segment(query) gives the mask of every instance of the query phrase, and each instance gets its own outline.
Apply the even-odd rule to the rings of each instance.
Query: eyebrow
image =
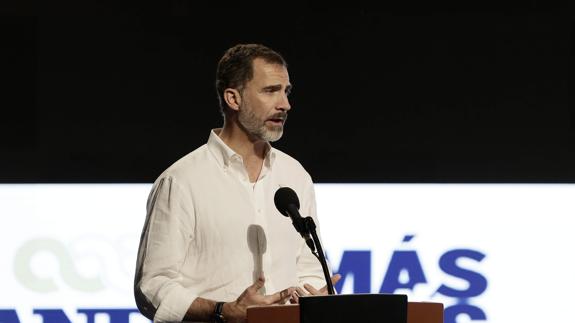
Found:
[[[282,86],[283,85],[278,84],[276,85],[272,85],[263,87],[262,90],[267,91],[277,91],[281,90]],[[291,84],[288,84],[286,87],[286,92],[290,93],[293,87]]]

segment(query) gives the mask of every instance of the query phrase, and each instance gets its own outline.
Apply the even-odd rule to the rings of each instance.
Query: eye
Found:
[[[264,93],[268,93],[269,94],[274,93],[280,90],[281,90],[281,88],[276,86],[271,86],[269,87],[265,87],[263,90]]]

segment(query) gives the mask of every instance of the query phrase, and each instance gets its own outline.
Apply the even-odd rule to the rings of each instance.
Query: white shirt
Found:
[[[208,142],[170,166],[155,182],[148,199],[146,220],[141,238],[136,270],[135,291],[137,305],[145,315],[154,317],[154,322],[166,322],[181,321],[195,298],[200,297],[218,301],[233,301],[263,273],[265,280],[264,294],[272,294],[286,288],[308,283],[317,288],[324,286],[325,282],[321,266],[292,225],[290,219],[280,214],[275,207],[273,198],[277,189],[284,186],[291,187],[297,194],[300,200],[300,213],[304,216],[312,216],[317,225],[315,195],[311,178],[298,161],[269,145],[260,176],[255,183],[251,183],[241,157],[225,144],[212,129]]]

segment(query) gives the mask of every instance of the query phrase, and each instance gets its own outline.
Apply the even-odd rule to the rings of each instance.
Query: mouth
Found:
[[[268,121],[268,122],[275,126],[283,126],[287,117],[288,116],[279,116],[277,115],[272,117],[266,120]]]
[[[284,119],[280,118],[273,118],[266,120],[276,126],[282,126],[284,123]]]

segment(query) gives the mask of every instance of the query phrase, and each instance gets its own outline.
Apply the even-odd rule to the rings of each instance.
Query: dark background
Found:
[[[152,182],[168,165],[207,141],[210,129],[221,126],[213,79],[218,59],[228,47],[241,42],[264,43],[285,55],[294,89],[291,98],[292,107],[284,136],[275,146],[299,160],[317,182],[556,182],[575,183],[575,110],[573,100],[575,85],[575,18],[571,7],[545,7],[534,1],[523,4],[496,1],[480,7],[448,8],[435,7],[399,8],[340,7],[329,11],[309,4],[289,11],[245,12],[195,9],[183,1],[143,7],[130,14],[121,8],[115,15],[104,15],[108,7],[78,8],[79,14],[56,15],[52,13],[22,14],[21,8],[6,8],[0,23],[0,53],[2,89],[0,100],[0,183],[55,182]]]

